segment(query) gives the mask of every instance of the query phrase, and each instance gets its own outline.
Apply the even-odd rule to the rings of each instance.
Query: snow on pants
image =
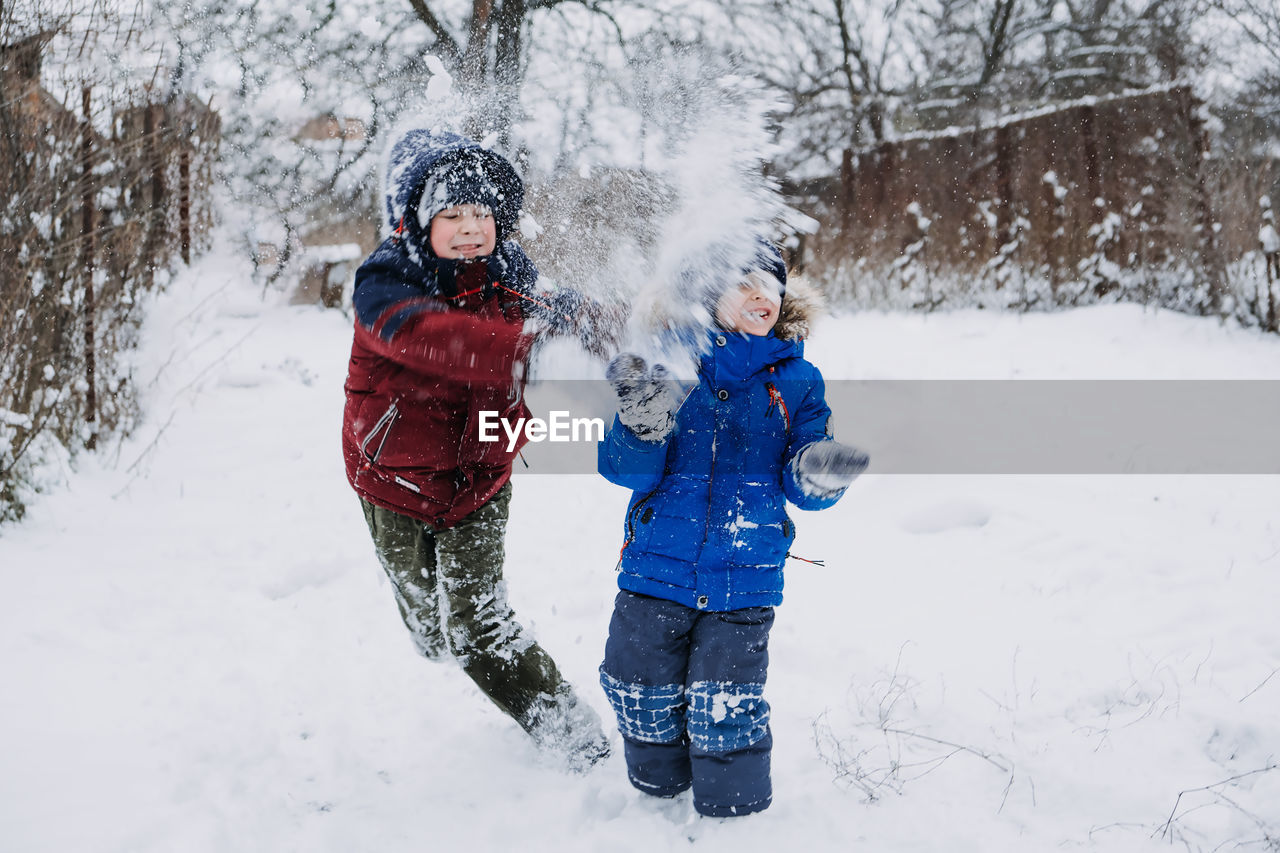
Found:
[[[447,648],[478,687],[499,707],[530,732],[544,710],[569,689],[552,658],[526,634],[508,603],[503,575],[505,529],[511,493],[509,482],[491,500],[451,528],[437,529],[427,523],[363,501],[364,514],[380,560],[393,585],[400,613],[420,652],[432,660],[443,657]]]
[[[672,796],[692,786],[694,805],[699,814],[718,817],[748,814],[766,809],[771,803],[769,707],[763,696],[768,660],[768,635],[774,619],[773,607],[761,607],[721,612],[698,611],[674,602],[622,591],[617,596],[600,674],[603,687],[614,710],[623,739],[629,779],[636,788],[657,796]]]

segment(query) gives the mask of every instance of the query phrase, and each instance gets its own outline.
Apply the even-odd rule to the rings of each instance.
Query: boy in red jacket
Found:
[[[387,210],[393,234],[357,270],[353,300],[357,319],[346,390],[342,445],[348,478],[359,497],[380,560],[392,582],[400,612],[419,650],[431,660],[451,654],[483,692],[544,747],[562,756],[571,769],[584,770],[610,752],[598,718],[563,679],[552,658],[524,631],[507,602],[502,572],[512,464],[520,445],[480,441],[479,413],[495,412],[512,421],[530,414],[523,401],[524,365],[537,335],[575,333],[588,345],[600,346],[599,307],[574,292],[537,290],[537,271],[518,245],[509,241],[523,201],[523,185],[509,162],[460,135],[413,129],[393,145],[387,169]]]

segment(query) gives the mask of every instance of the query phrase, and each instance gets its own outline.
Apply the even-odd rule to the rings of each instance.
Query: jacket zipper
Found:
[[[369,464],[375,464],[379,459],[393,424],[399,413],[395,402],[393,401],[385,412],[373,426],[362,441],[360,446],[362,454]],[[382,436],[375,451],[370,455],[369,446],[381,430]]]
[[[636,502],[627,515],[626,534],[623,545],[620,550],[618,564],[616,569],[620,570],[623,553],[635,537],[635,522],[644,505],[655,495],[658,490],[656,487]]]
[[[769,403],[766,410],[766,417],[772,414],[775,407],[779,409],[784,421],[784,429],[789,432],[791,423],[789,412],[784,399],[774,383],[770,381],[765,383],[770,399]],[[772,373],[773,369],[771,366],[770,370]]]
[[[708,495],[707,508],[705,517],[703,537],[699,553],[706,548],[708,538],[710,537],[713,520],[712,515],[712,507],[715,484],[715,474],[717,459],[718,443],[722,421],[720,412],[714,403],[712,407],[713,417],[713,425],[708,472]],[[704,595],[698,593],[699,585],[699,579],[697,567],[698,563],[694,563],[694,591],[699,602],[705,599]]]

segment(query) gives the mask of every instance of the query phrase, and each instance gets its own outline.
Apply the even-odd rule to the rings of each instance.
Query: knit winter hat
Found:
[[[431,220],[444,209],[464,204],[482,205],[494,214],[498,241],[503,240],[514,229],[523,200],[523,186],[508,162],[495,153],[479,148],[452,151],[427,175],[418,209],[418,221],[425,233],[429,233]]]
[[[738,286],[752,271],[759,271],[777,281],[780,304],[785,298],[787,270],[780,251],[772,242],[759,235],[744,234],[736,241],[720,241],[709,244],[685,260],[677,275],[676,291],[684,298],[701,305],[714,318],[719,301],[727,288]]]
[[[754,269],[762,270],[776,278],[780,286],[780,297],[785,297],[787,278],[787,268],[780,251],[771,241],[761,237],[757,241],[754,263],[743,270],[744,274]]]

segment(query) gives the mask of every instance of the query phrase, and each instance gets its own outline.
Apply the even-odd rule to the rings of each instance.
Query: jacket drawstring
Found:
[[[508,287],[499,282],[494,282],[493,286],[508,293],[537,305],[558,316],[564,319],[570,319],[568,316],[556,310],[549,304],[543,301],[539,300]]]
[[[460,299],[465,297],[482,293],[486,288],[483,286],[471,290],[456,294],[446,298],[456,299]]]

